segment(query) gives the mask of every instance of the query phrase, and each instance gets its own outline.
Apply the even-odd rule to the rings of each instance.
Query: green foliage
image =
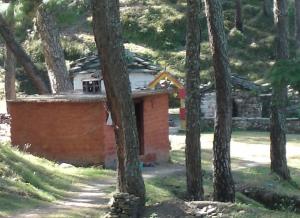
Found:
[[[242,46],[240,47],[244,46],[247,41],[247,39],[245,35],[240,31],[235,28],[234,28],[230,31],[229,36],[229,43],[230,41],[231,45],[233,45],[237,47],[238,46]]]
[[[124,37],[131,41],[133,41],[146,44],[153,48],[170,49],[185,45],[185,25],[186,23],[184,15],[180,10],[174,10],[171,6],[163,5],[159,7],[147,7],[138,9],[143,13],[136,13],[136,10],[129,10],[123,13],[122,18]]]
[[[96,49],[94,43],[93,44],[85,43],[80,42],[80,40],[64,37],[65,38],[61,38],[61,40],[62,46],[64,50],[65,58],[68,60],[75,60],[82,57],[87,55],[95,51]]]
[[[16,35],[21,41],[25,40],[28,32],[29,31],[33,29],[33,18],[35,17],[36,9],[38,6],[43,1],[39,0],[35,1],[27,0],[21,0],[16,2],[15,9],[15,29]]]
[[[53,13],[56,19],[58,24],[63,27],[69,25],[74,25],[81,18],[84,13],[88,11],[89,5],[89,1],[85,0],[74,1],[72,0],[50,0],[47,4],[48,9]]]
[[[45,59],[44,58],[42,44],[41,40],[37,39],[28,39],[24,44],[24,46],[28,55],[30,56],[34,63],[43,63]]]
[[[287,82],[289,84],[295,89],[299,91],[300,91],[300,60],[298,59],[290,59],[288,60],[283,60],[277,61],[271,69],[269,74],[268,76],[275,85],[283,81]]]

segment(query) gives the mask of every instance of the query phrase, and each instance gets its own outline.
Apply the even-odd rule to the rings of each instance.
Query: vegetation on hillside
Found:
[[[123,27],[123,33],[126,44],[125,45],[128,49],[150,59],[155,63],[177,75],[183,78],[185,73],[185,43],[186,21],[185,17],[186,3],[184,0],[145,0],[141,1],[129,0],[121,0],[121,16]],[[229,43],[229,55],[232,72],[244,76],[261,83],[270,82],[268,74],[274,63],[275,56],[274,51],[274,39],[273,16],[267,17],[263,14],[263,8],[260,0],[253,0],[249,1],[243,1],[243,10],[244,32],[240,32],[234,28],[234,1],[226,1],[224,4],[224,21]],[[77,1],[69,0],[48,0],[48,8],[53,12],[62,33],[62,42],[67,61],[71,61],[96,51],[92,30],[91,15],[88,0],[81,0]],[[17,19],[16,32],[19,40],[23,42],[24,46],[35,62],[45,71],[44,60],[40,42],[36,35],[33,23],[32,2],[27,0],[22,0],[16,5]],[[208,36],[205,16],[203,11],[200,18],[202,30],[201,59],[201,79],[203,83],[211,81],[213,72],[211,56],[208,40]],[[292,1],[290,1],[289,15],[290,25],[290,45],[291,57],[295,57],[295,43],[293,38],[294,32],[294,13]],[[21,84],[20,91],[30,92],[30,82]],[[23,81],[27,80],[19,73],[18,79]],[[2,52],[0,57],[4,57]],[[297,66],[300,65],[297,61]]]

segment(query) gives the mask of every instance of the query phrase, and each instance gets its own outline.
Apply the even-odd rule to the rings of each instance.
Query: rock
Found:
[[[127,193],[117,193],[113,195],[113,202],[111,208],[111,210],[107,217],[107,218],[111,218],[116,216],[122,218],[133,218],[138,217],[139,208],[140,202],[140,198],[137,197],[133,195],[131,195]]]
[[[65,163],[61,163],[59,166],[62,168],[73,168],[74,166],[70,164]]]

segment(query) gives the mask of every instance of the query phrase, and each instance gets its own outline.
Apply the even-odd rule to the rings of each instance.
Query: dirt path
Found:
[[[231,144],[231,157],[237,159],[241,160],[242,165],[238,166],[233,166],[233,169],[239,167],[252,167],[261,165],[265,165],[270,163],[270,144],[257,144],[249,142],[245,136],[245,141],[243,141],[232,139]],[[185,145],[185,135],[173,134],[169,136],[172,147],[172,149],[176,150],[180,150],[184,149]],[[296,143],[290,142],[288,141],[286,149],[287,149],[287,158],[292,159],[300,156],[300,145],[299,147],[300,142]],[[201,150],[207,150],[212,151],[213,139],[213,134],[201,134]]]
[[[10,217],[12,218],[40,218],[63,217],[89,217],[93,218],[102,217],[108,211],[109,207],[109,202],[112,196],[111,191],[114,187],[116,183],[116,179],[109,179],[111,180],[92,181],[88,181],[84,183],[80,183],[73,186],[73,191],[68,192],[68,196],[64,200],[60,200],[55,202],[48,206],[44,206],[27,211],[21,212]],[[184,171],[184,167],[180,165],[168,164],[158,165],[154,167],[147,167],[143,169],[143,176],[146,180],[151,178],[165,176]]]
[[[49,206],[45,206],[34,209],[16,214],[10,217],[13,218],[39,218],[62,217],[98,217],[102,217],[107,212],[108,208],[108,204],[111,196],[107,191],[111,189],[115,182],[114,180],[103,180],[99,181],[89,181],[85,183],[79,183],[74,186],[74,191],[71,191],[67,194],[70,195],[63,200],[57,201],[53,204]]]

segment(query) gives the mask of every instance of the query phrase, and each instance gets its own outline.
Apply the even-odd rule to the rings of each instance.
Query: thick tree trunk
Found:
[[[45,94],[49,93],[48,89],[46,85],[38,73],[39,71],[30,58],[23,49],[20,44],[17,43],[8,25],[2,15],[0,15],[0,33],[4,40],[7,46],[11,51],[14,55],[19,64],[21,64],[23,67],[28,76],[30,77],[38,91],[39,94]]]
[[[273,91],[272,94],[270,131],[271,147],[270,151],[271,161],[271,171],[277,173],[281,177],[286,180],[290,180],[290,175],[287,164],[286,153],[286,128],[285,123],[286,121],[285,112],[287,104],[287,86],[286,81],[282,80],[282,81],[272,84]],[[282,60],[286,60],[289,58],[288,39],[288,9],[287,0],[274,0],[274,17],[276,29],[276,55],[278,61]]]
[[[187,192],[190,199],[193,200],[203,200],[203,188],[202,181],[201,158],[200,131],[200,74],[200,25],[199,21],[200,9],[200,0],[187,0],[187,30],[186,61],[187,74],[186,75],[186,88],[187,94],[186,101],[187,115],[186,138],[186,148],[185,152],[186,160]]]
[[[186,138],[186,146],[185,151],[186,165],[187,187],[187,191],[188,195],[191,200],[203,200],[203,187],[202,182],[201,159],[200,130],[200,81],[200,25],[199,20],[200,12],[200,0],[187,0],[187,20],[186,53],[186,66],[187,70],[186,79],[186,89],[187,93],[186,102],[187,115]]]
[[[242,32],[243,32],[243,26],[242,13],[242,9],[241,0],[235,0],[236,8],[235,21],[235,25],[236,29]]]
[[[272,16],[273,12],[273,4],[272,0],[264,0],[263,3],[263,11],[264,15],[270,17],[268,16]]]
[[[205,0],[207,21],[208,22],[209,36],[213,56],[213,60],[216,91],[216,112],[214,136],[213,148],[214,160],[213,159],[214,167],[214,178],[213,182],[214,190],[214,195],[213,197],[215,201],[228,202],[235,202],[235,192],[234,183],[231,172],[230,147],[231,134],[232,104],[231,92],[230,71],[227,50],[227,40],[225,34],[222,11],[222,6],[219,0]]]
[[[8,47],[9,46],[6,46],[6,50],[5,67],[5,92],[6,100],[12,100],[16,98],[16,91],[15,82],[16,70],[15,65],[16,65],[14,56]],[[8,110],[9,112],[9,109]]]
[[[52,93],[56,93],[67,92],[73,90],[72,84],[70,80],[69,74],[65,62],[64,53],[60,41],[60,36],[53,17],[46,9],[43,4],[38,7],[37,14],[37,29],[43,44],[43,50],[47,67],[49,79],[51,85]]]
[[[145,202],[145,188],[140,168],[139,159],[139,145],[136,121],[135,117],[133,101],[131,95],[131,91],[128,73],[126,68],[125,53],[122,41],[119,6],[119,0],[114,0],[104,1],[92,0],[93,14],[93,24],[96,43],[101,60],[101,65],[106,91],[109,109],[111,110],[115,133],[116,136],[118,161],[118,187],[121,192],[127,192],[141,198],[143,206]]]
[[[299,57],[300,53],[300,0],[295,0],[295,35],[297,51],[297,54]]]

